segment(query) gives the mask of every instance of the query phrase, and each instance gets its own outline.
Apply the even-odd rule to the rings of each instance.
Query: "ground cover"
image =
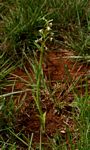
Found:
[[[79,137],[79,130],[77,120],[76,118],[78,118],[80,114],[78,104],[74,105],[75,97],[76,94],[76,97],[82,97],[85,95],[87,87],[86,87],[85,83],[88,82],[88,86],[90,83],[90,79],[88,78],[90,66],[86,63],[87,64],[82,64],[82,62],[75,62],[70,59],[63,58],[66,56],[73,55],[73,52],[66,50],[61,50],[63,49],[60,50],[52,51],[48,51],[45,57],[45,61],[43,65],[44,74],[47,86],[47,89],[41,89],[41,97],[40,99],[43,112],[46,112],[45,132],[42,136],[42,147],[46,148],[47,149],[52,149],[53,145],[53,144],[57,147],[62,148],[63,146],[64,145],[60,146],[61,140],[65,145],[64,141],[66,141],[66,145],[67,149],[73,149],[77,148],[77,140]],[[24,134],[27,138],[27,134],[29,136],[33,134],[32,144],[36,150],[35,146],[38,147],[40,140],[40,123],[38,115],[38,112],[33,99],[32,90],[29,86],[30,86],[30,81],[29,77],[26,72],[23,68],[18,67],[8,76],[8,80],[12,80],[14,82],[13,85],[13,96],[14,94],[14,92],[21,91],[21,93],[17,94],[16,93],[13,97],[13,102],[15,109],[13,113],[15,113],[11,115],[11,120],[13,120],[12,116],[13,115],[17,114],[15,119],[14,122],[14,130],[15,134],[20,132],[22,130],[22,134]],[[32,68],[29,63],[26,63],[25,67],[27,68],[29,74],[32,76]],[[12,86],[7,87],[2,91],[5,93],[12,93]],[[68,72],[65,69],[65,65],[67,65],[70,76],[69,78]],[[8,122],[7,118],[9,117],[5,118],[4,123],[8,123]],[[71,134],[72,138],[70,142],[69,135],[67,134]],[[90,91],[89,86],[88,88],[88,96]],[[85,102],[88,103],[85,105],[88,105],[89,101],[89,99]],[[27,150],[27,146],[23,145],[25,150],[26,148]],[[18,114],[16,112],[17,112],[16,109],[19,109]],[[1,134],[7,134],[2,131]],[[53,139],[55,140],[56,139],[57,140],[52,143]],[[7,109],[7,113],[9,113],[8,107]],[[9,96],[9,100],[10,98],[12,96]],[[51,139],[51,143],[50,145],[50,141]],[[6,100],[8,100],[7,97]]]

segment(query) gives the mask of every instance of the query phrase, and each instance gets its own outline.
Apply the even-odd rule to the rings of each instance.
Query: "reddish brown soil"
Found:
[[[59,134],[62,136],[62,139],[66,139],[67,145],[69,142],[67,136],[67,128],[71,131],[73,138],[73,142],[75,142],[75,138],[74,133],[76,128],[76,124],[72,114],[75,113],[76,116],[80,112],[78,112],[77,108],[70,106],[70,104],[74,99],[74,95],[75,93],[80,96],[84,95],[85,91],[85,89],[83,86],[86,81],[86,77],[90,74],[90,68],[89,64],[81,62],[77,62],[69,59],[63,58],[69,55],[73,55],[74,54],[70,51],[64,50],[60,50],[56,51],[50,51],[45,54],[43,66],[43,69],[47,85],[50,88],[51,94],[47,91],[49,90],[44,91],[42,88],[41,93],[41,104],[43,112],[46,112],[46,122],[45,126],[46,130],[45,133],[42,138],[43,142],[49,142],[49,138],[53,138],[57,132]],[[38,111],[36,109],[35,105],[31,91],[27,91],[22,93],[15,96],[14,95],[15,98],[16,108],[23,100],[24,102],[17,117],[17,119],[15,127],[16,132],[22,131],[26,136],[30,135],[29,136],[34,132],[33,143],[38,143],[40,140],[40,123],[38,115]],[[29,78],[26,73],[24,69],[17,68],[12,74],[10,78],[12,78],[17,81],[15,83],[14,91],[19,91],[29,89],[29,82],[30,84]],[[29,72],[29,74],[32,74],[31,68],[29,64],[27,63],[26,67]],[[74,90],[70,91],[70,88],[76,83]],[[25,82],[20,79],[21,78],[27,81],[28,83],[25,83]],[[90,82],[88,79],[88,83],[90,84]],[[9,89],[9,93],[10,91],[12,89]],[[90,88],[89,91],[90,93]],[[70,145],[69,148],[70,150]]]

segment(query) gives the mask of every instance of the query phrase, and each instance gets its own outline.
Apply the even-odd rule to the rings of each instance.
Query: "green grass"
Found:
[[[62,48],[62,46],[76,51],[78,56],[73,56],[72,59],[83,60],[90,63],[90,34],[89,36],[90,28],[90,4],[89,0],[34,0],[13,0],[13,2],[10,0],[7,1],[5,0],[0,2],[0,23],[1,27],[0,32],[0,45],[1,43],[0,50],[1,48],[0,55],[0,148],[3,150],[7,149],[12,150],[16,150],[21,148],[21,147],[29,150],[33,150],[32,143],[33,138],[33,134],[26,137],[22,132],[22,128],[19,133],[16,133],[15,128],[16,119],[19,112],[23,106],[25,101],[27,91],[32,91],[34,100],[36,107],[37,112],[39,116],[41,128],[45,131],[45,126],[46,112],[42,112],[41,101],[41,91],[45,91],[51,87],[46,87],[46,84],[42,69],[42,65],[46,46],[49,40],[53,34],[47,32],[48,21],[53,19],[52,23],[53,23],[52,30],[54,33],[54,37],[52,44],[59,44]],[[87,81],[85,84],[85,92],[83,96],[76,95],[75,91],[77,82],[75,82],[72,86],[73,95],[75,100],[71,103],[71,107],[78,110],[77,115],[73,112],[72,118],[76,121],[76,129],[75,133],[76,137],[76,144],[73,143],[73,136],[67,127],[68,138],[71,150],[89,150],[90,144],[90,99]],[[29,78],[30,82],[26,80],[19,76],[19,80],[23,82],[26,86],[26,90],[15,91],[15,86],[16,80],[8,79],[8,75],[9,77],[14,69],[15,71],[16,65],[25,69],[26,74]],[[57,129],[57,132],[53,139],[49,139],[48,147],[52,150],[64,150],[68,149],[66,141],[64,140]],[[24,63],[24,61],[29,63],[32,66],[35,79],[35,83],[31,77]],[[24,95],[21,99],[21,101],[16,109],[13,97],[24,92]],[[41,130],[39,147],[36,149],[42,150],[46,150],[42,141],[42,130]],[[52,102],[57,106],[63,109],[66,104],[62,103],[58,104],[56,102],[55,95]],[[40,58],[39,63],[36,57],[35,52],[37,49],[40,53]],[[11,85],[11,93],[3,91],[8,88]],[[52,99],[52,93],[55,93],[56,91],[49,93]],[[70,80],[69,73],[67,69],[67,74]],[[35,53],[32,57],[31,52]],[[18,63],[16,58],[21,61]],[[35,42],[37,39],[39,43]],[[42,41],[39,39],[42,38]]]
[[[9,49],[8,53],[9,53],[22,54],[22,50],[25,46],[25,51],[29,51],[30,52],[34,49],[35,49],[34,41],[39,37],[38,30],[44,28],[45,23],[42,19],[43,16],[46,16],[47,19],[53,19],[53,29],[55,33],[56,38],[55,41],[59,43],[63,43],[63,45],[72,48],[82,54],[89,54],[90,48],[90,40],[89,36],[90,24],[90,17],[89,5],[90,5],[88,0],[79,0],[81,1],[75,0],[59,0],[61,1],[56,0],[50,1],[52,0],[46,1],[48,0],[42,1],[44,0],[37,1],[29,0],[23,1],[25,0],[14,0],[12,4],[11,1],[9,1],[1,2],[1,17],[5,24],[5,35],[3,40],[7,43],[9,42],[11,47]],[[4,13],[6,10],[6,16]]]
[[[13,80],[12,91],[11,93],[7,93],[1,96],[0,94],[0,98],[0,138],[0,145],[2,149],[7,149],[5,148],[12,149],[12,148],[15,149],[20,148],[20,145],[22,145],[28,149],[33,149],[32,146],[33,142],[32,144],[33,135],[30,136],[32,137],[27,137],[22,134],[22,131],[18,132],[20,133],[15,133],[14,129],[15,131],[14,125],[16,121],[16,118],[17,114],[24,103],[25,100],[23,100],[24,98],[21,99],[22,102],[21,103],[17,109],[16,111],[15,109],[14,98],[14,94],[18,94],[16,93],[18,92],[14,93],[14,82]],[[73,116],[72,116],[77,123],[76,124],[76,141],[77,149],[84,150],[88,150],[90,145],[90,137],[89,139],[90,127],[90,107],[89,100],[90,102],[90,97],[88,93],[88,86],[86,82],[86,86],[85,95],[81,97],[76,97],[74,102],[71,104],[72,108],[74,108],[78,110],[78,115],[76,116],[73,112]],[[50,141],[50,143],[48,143],[48,148],[49,146],[51,150],[67,149],[67,146],[66,141],[65,141],[57,130],[57,132],[53,139],[49,139]],[[75,144],[73,144],[73,137],[71,133],[67,127],[68,138],[72,150],[75,150]],[[20,77],[23,83],[24,81],[26,85],[30,87],[32,84],[32,89],[34,90],[34,95],[36,98],[36,100],[38,100],[36,95],[38,91],[38,90],[34,83],[32,82],[33,84],[28,83],[26,82]],[[39,148],[37,149],[46,149],[42,147],[44,146],[40,140]],[[40,92],[43,86],[42,83],[44,81],[41,81],[41,87],[39,87],[39,92]],[[20,144],[18,145],[17,146],[17,142],[18,140]],[[27,71],[25,68],[27,75],[29,75],[30,76]],[[39,80],[36,80],[36,86],[38,82],[37,81]],[[35,76],[37,76],[37,75],[35,71]],[[40,94],[39,96],[39,101],[40,99]],[[39,110],[38,108],[40,107],[37,107],[38,111]],[[38,104],[40,105],[40,101]],[[62,107],[64,108],[64,104]],[[5,87],[5,83],[4,86],[2,87]],[[26,59],[29,60],[29,59],[30,58]],[[36,65],[32,66],[35,67],[35,66]],[[18,95],[20,93],[19,91]],[[26,91],[28,88],[27,86],[27,88]],[[41,113],[40,115],[42,116]],[[41,124],[42,126],[42,121]],[[79,135],[79,140],[78,138]],[[36,69],[34,70],[36,71]],[[44,88],[43,90],[45,90]],[[8,103],[7,101],[8,99]],[[61,103],[60,105],[62,105]],[[54,102],[55,104],[55,101]],[[66,106],[66,103],[65,104]]]

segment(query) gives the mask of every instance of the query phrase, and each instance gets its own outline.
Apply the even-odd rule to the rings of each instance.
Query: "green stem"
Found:
[[[41,84],[42,70],[42,64],[43,60],[44,48],[44,44],[46,43],[42,43],[41,50],[39,63],[38,70],[37,84],[36,98],[36,103],[40,116],[40,120],[43,127],[43,114],[42,109],[40,103],[40,88]]]

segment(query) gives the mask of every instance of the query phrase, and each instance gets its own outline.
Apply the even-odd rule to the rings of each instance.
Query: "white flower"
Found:
[[[49,25],[49,27],[52,27],[52,22],[50,22]]]
[[[35,43],[38,43],[39,40],[37,40],[39,39],[35,40]]]
[[[50,40],[52,43],[53,38],[51,36]]]
[[[42,37],[36,40],[35,39],[35,43],[42,42]]]
[[[48,49],[45,45],[45,50],[49,50]]]
[[[43,29],[40,29],[39,32],[42,33],[43,33]]]
[[[48,30],[46,31],[48,31],[52,30],[51,29],[48,25],[46,29]]]

